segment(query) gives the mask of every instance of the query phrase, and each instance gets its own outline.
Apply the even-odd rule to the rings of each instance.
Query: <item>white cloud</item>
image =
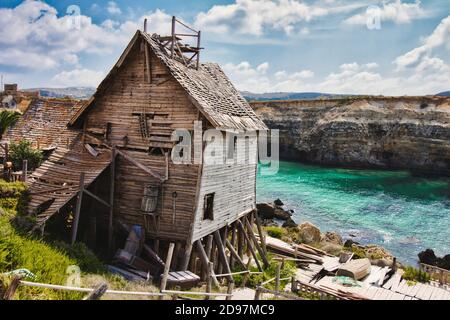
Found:
[[[52,78],[52,82],[53,82],[55,86],[61,87],[72,86],[76,86],[97,87],[104,77],[104,73],[101,71],[95,71],[87,69],[76,69],[69,71],[63,71],[59,73]]]
[[[400,0],[394,0],[396,1],[384,3],[382,7],[381,5],[378,10],[372,9],[376,7],[370,7],[371,9],[363,13],[352,16],[344,21],[345,24],[350,25],[367,25],[367,21],[372,18],[372,15],[377,14],[382,22],[385,21],[392,21],[398,24],[410,23],[411,21],[422,18],[427,16],[426,12],[421,6],[421,1],[417,0],[413,3],[407,3]]]
[[[223,66],[224,70],[239,90],[249,91],[254,93],[277,92],[317,92],[341,94],[401,95],[420,95],[433,94],[447,90],[450,85],[450,68],[443,60],[436,58],[426,59],[415,68],[411,74],[407,75],[386,76],[376,71],[378,64],[373,62],[364,64],[353,62],[340,65],[337,71],[329,74],[322,78],[318,78],[312,71],[305,70],[290,72],[283,70],[270,73],[268,68],[262,72],[259,66],[253,67],[249,62],[243,62],[236,64],[229,63]]]
[[[122,14],[122,12],[120,8],[117,4],[117,3],[113,1],[109,1],[108,4],[107,9],[108,13],[112,14],[113,15],[118,15]]]
[[[284,32],[286,34],[292,34],[297,28],[300,33],[307,33],[310,31],[306,28],[298,28],[301,23],[307,23],[315,19],[332,14],[350,11],[362,6],[357,4],[347,5],[338,5],[330,0],[325,6],[307,4],[307,3],[294,0],[237,0],[233,3],[224,5],[214,5],[209,11],[199,13],[196,18],[195,24],[199,29],[203,29],[209,32],[219,34],[224,34],[229,33],[259,36],[263,35],[266,28]]]
[[[434,49],[441,47],[445,47],[450,50],[450,14],[448,17],[444,18],[430,36],[429,36],[424,40],[422,45],[396,58],[395,63],[399,70],[409,67],[414,66],[418,63],[424,58],[428,58]]]
[[[14,8],[0,8],[0,64],[10,67],[15,67],[38,70],[55,69],[70,65],[78,66],[80,54],[90,54],[105,55],[120,51],[128,42],[137,29],[142,28],[142,24],[132,21],[128,21],[121,23],[110,19],[105,21],[100,25],[94,24],[90,17],[82,15],[76,17],[68,15],[58,17],[57,9],[41,1],[26,0]],[[149,20],[149,32],[169,33],[171,17],[162,11],[158,10],[144,14]],[[138,21],[143,21],[145,17],[141,17]]]

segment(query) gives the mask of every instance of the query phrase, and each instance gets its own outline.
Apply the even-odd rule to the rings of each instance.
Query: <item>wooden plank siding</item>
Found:
[[[249,144],[248,153],[247,157],[244,153],[234,153],[235,164],[231,165],[213,165],[204,163],[203,166],[194,225],[193,235],[192,240],[195,241],[233,222],[245,214],[255,209],[256,197],[255,193],[256,181],[255,177],[257,168],[255,159],[245,164],[245,160],[257,158],[257,136],[248,138]],[[215,192],[214,199],[214,220],[203,220],[203,214],[204,201],[205,195]]]

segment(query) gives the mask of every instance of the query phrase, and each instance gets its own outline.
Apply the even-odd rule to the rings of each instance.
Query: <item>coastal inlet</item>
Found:
[[[269,176],[258,174],[257,187],[257,202],[270,202],[278,198],[282,199],[287,209],[294,209],[293,219],[298,223],[309,221],[318,226],[323,232],[332,231],[340,233],[344,239],[351,239],[362,244],[377,244],[387,249],[401,262],[416,266],[418,259],[416,254],[430,247],[439,255],[447,255],[450,251],[450,179],[416,177],[405,171],[360,170],[324,167],[287,162],[280,162],[280,171],[275,175]]]

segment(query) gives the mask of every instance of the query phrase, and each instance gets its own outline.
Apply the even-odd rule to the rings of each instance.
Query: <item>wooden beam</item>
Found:
[[[267,255],[266,238],[263,232],[262,225],[260,218],[258,214],[259,213],[255,213],[255,220],[257,227],[258,233],[260,238],[261,246],[265,254]]]
[[[190,257],[192,252],[192,244],[188,242],[185,246],[185,250],[184,255],[180,264],[180,271],[186,271],[188,267],[190,261]]]
[[[16,291],[20,284],[21,277],[16,275],[12,280],[8,288],[5,292],[3,296],[3,300],[12,300],[13,297]]]
[[[110,203],[109,203],[102,199],[97,196],[88,190],[86,189],[84,189],[83,192],[87,195],[88,195],[105,206],[109,208],[110,208]]]
[[[149,45],[147,41],[145,39],[144,43],[145,47],[145,55],[146,71],[146,75],[148,83],[151,83],[152,81],[150,56],[149,49]]]
[[[230,252],[232,257],[234,257],[239,264],[240,264],[245,270],[246,266],[242,259],[241,259],[231,243],[227,238],[226,243],[226,245]]]
[[[231,226],[232,230],[231,240],[230,244],[234,251],[234,247],[236,242],[236,225],[234,222]],[[232,253],[230,256],[230,267],[233,268],[234,266],[234,257],[235,257]],[[237,256],[240,258],[236,251],[235,251]],[[229,247],[230,251],[232,250]]]
[[[174,243],[170,243],[165,264],[165,266],[163,276],[161,280],[160,288],[160,292],[164,291],[166,288],[168,275],[170,271],[170,267],[173,253],[175,245]],[[159,298],[161,301],[163,297],[161,296]]]
[[[216,243],[218,250],[219,256],[221,260],[222,264],[225,269],[225,271],[227,274],[231,274],[231,270],[229,266],[228,261],[223,244],[223,241],[218,230],[217,230],[212,234],[214,235],[214,239]],[[231,275],[227,276],[227,278],[230,282],[234,282],[233,277]]]
[[[252,227],[250,223],[246,217],[244,217],[244,221],[246,222],[247,226],[249,232],[248,233],[250,237],[253,241],[261,257],[265,268],[267,268],[269,267],[269,263],[265,253],[260,246],[253,232]]]
[[[84,193],[84,187],[85,173],[81,171],[79,185],[79,190],[76,204],[75,213],[74,219],[72,225],[72,229],[71,244],[73,245],[76,241],[77,234],[81,208],[83,195]]]
[[[115,182],[115,172],[116,160],[115,162],[116,156],[116,149],[114,146],[111,151],[110,175],[110,184],[109,205],[108,228],[108,251],[110,256],[112,256],[113,252],[113,235],[114,227],[113,223],[114,215],[114,204]]]
[[[102,283],[100,284],[94,288],[94,290],[88,294],[88,296],[83,300],[100,300],[100,299],[106,292],[108,288],[108,287],[106,283]]]
[[[240,229],[243,236],[247,242],[247,246],[251,253],[259,270],[260,271],[262,272],[263,270],[257,258],[256,252],[255,252],[253,248],[246,232],[244,226],[240,220],[237,220],[239,228]]]
[[[164,181],[164,178],[160,175],[139,162],[139,161],[136,160],[129,155],[122,151],[118,149],[116,149],[116,152],[126,159],[128,161],[145,172],[158,179],[161,181]]]
[[[203,265],[210,269],[211,266],[211,270],[207,271],[211,276],[214,283],[218,288],[220,285],[215,275],[212,264],[209,259],[206,253],[200,240],[197,240],[195,243],[197,251],[199,255],[201,261]]]

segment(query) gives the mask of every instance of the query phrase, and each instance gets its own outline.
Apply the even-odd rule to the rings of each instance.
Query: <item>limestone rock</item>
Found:
[[[274,211],[274,214],[273,218],[285,221],[291,218],[292,214],[290,212],[280,208],[276,207]]]
[[[257,206],[258,215],[262,218],[260,219],[273,219],[274,215],[275,207],[273,204],[267,203],[258,203]]]
[[[337,233],[335,232],[326,232],[325,236],[324,237],[324,241],[327,242],[339,245],[342,245],[343,243],[342,237]]]
[[[296,228],[298,226],[296,222],[291,218],[289,217],[284,223],[282,226],[282,227],[287,228]]]
[[[278,206],[283,206],[284,204],[280,199],[276,199],[274,202],[275,205]]]
[[[316,226],[309,222],[304,222],[298,226],[298,231],[300,240],[305,243],[315,243],[320,242],[321,238],[321,234],[320,229],[316,227]]]

